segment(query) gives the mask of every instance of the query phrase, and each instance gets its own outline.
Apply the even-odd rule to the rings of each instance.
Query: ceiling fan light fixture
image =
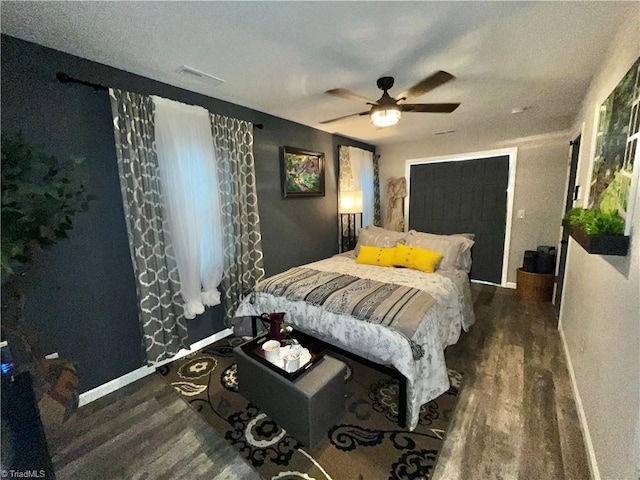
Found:
[[[375,109],[371,112],[370,117],[371,122],[374,126],[382,128],[392,126],[396,124],[400,121],[401,117],[401,112],[398,106],[389,106],[386,107]]]
[[[356,116],[362,116],[369,115],[371,124],[379,128],[389,127],[397,124],[401,118],[401,112],[430,113],[451,113],[461,104],[457,103],[397,103],[408,99],[420,96],[454,79],[453,75],[443,71],[439,71],[418,82],[403,94],[391,97],[388,92],[394,85],[394,77],[382,77],[377,80],[377,86],[384,92],[378,100],[374,101],[342,88],[327,90],[325,93],[341,98],[365,103],[372,107],[367,111],[351,114],[320,122],[321,124],[325,124]]]

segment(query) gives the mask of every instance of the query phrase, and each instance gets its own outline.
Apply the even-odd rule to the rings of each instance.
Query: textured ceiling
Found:
[[[2,33],[64,51],[85,58],[320,129],[377,144],[423,140],[439,132],[454,130],[497,141],[558,131],[570,128],[590,81],[622,20],[631,14],[640,17],[640,2],[177,2],[1,2]],[[389,74],[397,79],[391,94],[395,95],[438,70],[445,70],[458,78],[413,101],[417,103],[460,102],[461,106],[452,114],[405,113],[399,125],[381,130],[371,125],[365,115],[321,126],[322,120],[368,110],[368,106],[322,93],[338,86],[376,100],[381,94],[375,84],[378,77]],[[226,80],[222,85],[192,79],[176,71],[184,64]],[[515,108],[526,108],[522,114],[511,114]]]

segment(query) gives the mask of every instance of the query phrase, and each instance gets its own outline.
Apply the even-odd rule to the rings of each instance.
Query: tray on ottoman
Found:
[[[300,342],[301,346],[309,352],[310,359],[297,370],[293,372],[288,372],[279,366],[267,360],[262,349],[262,344],[269,339],[265,335],[258,337],[240,346],[241,349],[250,357],[264,365],[278,374],[291,381],[296,379],[307,372],[321,361],[326,351],[325,346],[321,344],[316,340],[311,337],[300,332],[295,332],[294,337]]]

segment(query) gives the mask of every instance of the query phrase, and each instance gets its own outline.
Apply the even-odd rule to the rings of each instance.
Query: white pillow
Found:
[[[462,270],[464,270],[468,273],[470,273],[471,267],[472,265],[471,248],[470,248],[460,253],[459,259],[459,263]],[[475,234],[471,233],[459,233],[457,234],[452,234],[455,236],[461,236],[474,241]]]
[[[471,259],[470,254],[471,248],[475,241],[458,234],[454,235],[441,235],[419,232],[411,230],[406,238],[406,245],[425,249],[441,253],[443,256],[438,268],[440,270],[463,270],[469,272],[471,267]]]
[[[405,232],[399,232],[385,229],[377,226],[369,225],[365,229],[361,229],[359,233],[358,240],[355,250],[356,257],[359,253],[361,244],[380,248],[391,248],[395,247],[397,243],[405,243],[405,240],[408,234]]]
[[[461,236],[471,240],[474,240],[475,238],[475,234],[473,233],[457,233],[455,234],[451,234],[454,236]]]

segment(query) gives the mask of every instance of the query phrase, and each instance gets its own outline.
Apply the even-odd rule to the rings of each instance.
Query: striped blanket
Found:
[[[302,267],[297,267],[263,280],[256,285],[255,292],[262,292],[296,301],[303,301],[323,308],[332,313],[350,315],[358,319],[392,328],[405,336],[408,340],[412,338],[416,330],[428,311],[435,303],[435,299],[426,292],[410,287],[376,281],[339,273],[319,271]]]

